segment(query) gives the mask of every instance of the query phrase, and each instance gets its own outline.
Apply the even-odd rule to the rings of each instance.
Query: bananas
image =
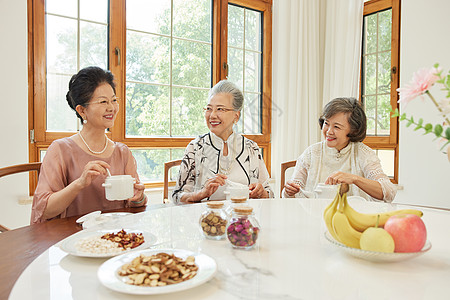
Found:
[[[345,197],[344,202],[344,214],[347,216],[352,227],[361,232],[370,227],[375,227],[377,220],[378,214],[380,217],[378,225],[383,226],[390,217],[394,215],[403,214],[414,214],[420,217],[423,217],[423,212],[418,210],[412,209],[405,209],[375,214],[366,214],[360,213],[354,210],[347,202],[347,197]]]
[[[348,185],[344,184],[341,184],[339,191],[332,202],[325,208],[323,216],[325,223],[330,234],[338,241],[347,246],[360,249],[360,241],[361,235],[367,228],[376,226],[378,216],[380,216],[378,225],[382,227],[391,216],[401,214],[414,214],[420,217],[423,217],[423,212],[418,210],[410,209],[405,209],[374,214],[367,214],[361,213],[355,210],[348,204],[347,197]]]
[[[334,215],[332,219],[332,226],[334,230],[335,234],[340,242],[350,247],[355,248],[360,248],[360,239],[362,233],[354,229],[351,225],[347,217],[344,213],[344,202],[343,198],[346,197],[346,192],[340,199],[339,203],[339,207]]]
[[[326,225],[329,232],[333,237],[334,239],[338,240],[338,239],[332,226],[332,219],[335,213],[336,213],[337,207],[339,203],[340,197],[339,193],[337,193],[334,199],[330,204],[324,211],[324,213],[323,217]]]

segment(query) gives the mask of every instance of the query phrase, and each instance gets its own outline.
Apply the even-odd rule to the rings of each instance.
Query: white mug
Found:
[[[313,192],[302,190],[303,194],[308,198],[319,198],[332,199],[335,197],[338,190],[338,185],[330,185],[322,183],[318,183],[316,187]]]
[[[241,187],[227,187],[227,190],[224,192],[226,196],[226,200],[230,200],[233,198],[244,198],[248,199],[249,197],[249,189],[247,186],[243,186]]]
[[[135,179],[130,175],[115,175],[107,177],[105,181],[102,185],[105,189],[106,199],[111,201],[118,200],[125,200],[133,197],[134,193],[134,187]]]

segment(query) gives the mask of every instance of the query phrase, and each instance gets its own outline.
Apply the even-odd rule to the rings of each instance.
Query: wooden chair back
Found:
[[[37,172],[38,178],[39,176],[40,169],[41,165],[41,162],[31,162],[33,163],[29,163],[14,165],[6,167],[0,168],[0,178],[5,176],[14,174],[19,173],[34,171]],[[0,224],[0,232],[3,232],[11,230],[10,229]]]
[[[169,182],[169,170],[173,167],[181,165],[182,160],[180,159],[176,160],[174,160],[164,163],[164,179],[163,198],[163,203],[167,203],[169,202],[168,198]]]
[[[280,187],[280,199],[282,196],[282,192],[285,184],[286,178],[286,170],[292,167],[295,167],[296,162],[294,159],[293,161],[289,161],[287,162],[281,163],[281,170]]]

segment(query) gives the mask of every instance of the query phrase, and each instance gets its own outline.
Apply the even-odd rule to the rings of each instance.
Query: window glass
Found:
[[[48,13],[67,16],[70,17],[77,17],[78,5],[78,1],[76,0],[67,0],[63,1],[59,0],[46,0],[45,2],[46,8],[46,12]]]
[[[177,136],[189,136],[202,134],[209,131],[206,125],[203,108],[207,104],[207,100],[209,89],[200,90],[202,89],[180,88],[173,88],[172,122],[172,135]]]
[[[162,136],[166,136],[170,135],[170,120],[167,116],[170,114],[169,93],[169,87],[154,85],[143,83],[136,83],[128,82],[126,88],[126,95],[127,99],[126,106],[126,125],[128,137],[141,137]]]
[[[368,119],[367,128],[367,134],[375,136],[385,136],[390,134],[390,104],[391,78],[391,51],[392,9],[387,10],[364,16],[363,45],[363,62],[362,85],[362,101],[364,105]]]
[[[107,58],[108,40],[107,25],[81,21],[80,24],[80,51],[79,56],[80,62],[79,69],[81,69],[90,66],[97,66],[104,69],[108,68]]]
[[[107,23],[108,21],[108,8],[109,0],[80,0],[80,19],[96,22]],[[59,2],[65,3],[68,1],[60,1]]]
[[[108,65],[108,43],[107,0],[81,1],[46,1],[46,56],[47,60],[46,81],[47,122],[46,127],[47,131],[76,131],[80,125],[74,111],[67,105],[66,94],[68,90],[68,83],[72,75],[82,68],[93,65],[106,69]],[[83,14],[85,20],[81,20],[80,14]]]
[[[28,46],[34,60],[29,84],[36,86],[33,101],[35,140],[29,153],[37,160],[45,155],[45,148],[58,138],[71,135],[82,127],[74,111],[67,105],[66,96],[70,78],[82,68],[92,65],[111,70],[116,76],[116,91],[122,100],[119,115],[111,134],[115,141],[128,144],[138,157],[139,170],[145,181],[162,181],[162,166],[165,161],[183,157],[184,146],[196,136],[208,132],[203,109],[206,103],[209,90],[216,79],[221,79],[224,73],[218,63],[227,61],[229,66],[228,79],[236,83],[243,92],[245,100],[237,132],[256,135],[250,137],[263,147],[270,147],[270,118],[269,107],[264,107],[268,122],[263,122],[262,91],[267,88],[266,100],[270,102],[271,62],[270,56],[263,55],[263,35],[270,40],[272,30],[271,23],[263,28],[263,15],[267,21],[272,17],[272,5],[265,0],[244,0],[235,5],[228,5],[228,16],[222,14],[222,7],[212,0],[128,0],[124,1],[98,0],[46,0],[33,2],[33,7],[28,8],[33,18],[39,20],[45,18],[44,22],[30,22],[29,28],[36,43]],[[213,47],[213,28],[219,24],[220,28],[219,38],[228,51]],[[113,49],[109,49],[110,45],[120,48],[121,62]],[[173,137],[174,145],[168,145],[162,137]],[[171,171],[172,176],[177,176],[176,168]],[[175,146],[181,149],[166,149]],[[228,17],[228,23],[221,23]],[[222,57],[225,51],[229,57]],[[222,40],[225,35],[229,40]]]
[[[172,136],[195,136],[206,131],[204,124],[202,109],[206,102],[208,90],[211,86],[212,76],[212,29],[211,18],[212,4],[211,0],[193,0],[185,1],[174,0],[170,1],[152,2],[156,9],[143,22],[133,21],[127,22],[126,87],[126,136],[143,137]],[[143,8],[149,5],[136,0],[127,0],[127,20],[134,20],[140,18]]]
[[[164,173],[164,163],[170,161],[170,160],[181,159],[184,153],[184,149],[173,149],[132,149],[133,156],[136,160],[138,168],[138,172],[141,182],[153,182],[157,181],[159,182],[163,181]],[[171,170],[170,178],[174,181],[178,174],[178,168],[171,168],[177,171]]]
[[[127,82],[141,82],[162,84],[166,85],[170,83],[170,40],[169,38],[128,30],[127,33],[127,65],[126,72]]]
[[[262,13],[257,11],[230,4],[228,6],[228,61],[229,69],[228,80],[232,81],[243,91],[245,100],[240,122],[238,123],[238,127],[243,133],[250,134],[257,134],[262,132],[262,124],[261,120],[262,108],[262,86],[261,82],[262,70],[262,53],[261,49],[262,41]]]
[[[174,37],[210,43],[211,42],[212,14],[211,16],[212,8],[212,4],[211,0],[173,0],[173,33]]]
[[[170,23],[166,21],[169,20],[171,12],[171,0],[126,0],[126,20],[127,28],[131,30],[141,31],[149,33],[153,33],[165,35],[170,35]]]

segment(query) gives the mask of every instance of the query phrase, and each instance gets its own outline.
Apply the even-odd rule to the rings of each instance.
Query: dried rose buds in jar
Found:
[[[258,222],[254,216],[252,212],[253,208],[245,206],[238,206],[240,207],[235,207],[231,217],[229,223],[227,230],[227,235],[228,239],[235,248],[239,248],[248,249],[252,248],[255,244],[259,234],[260,228]]]
[[[202,231],[207,238],[211,239],[215,239],[219,240],[225,237],[227,222],[227,215],[223,208],[224,203],[219,201],[208,201],[207,204],[207,210],[204,212],[202,214],[199,221]]]

